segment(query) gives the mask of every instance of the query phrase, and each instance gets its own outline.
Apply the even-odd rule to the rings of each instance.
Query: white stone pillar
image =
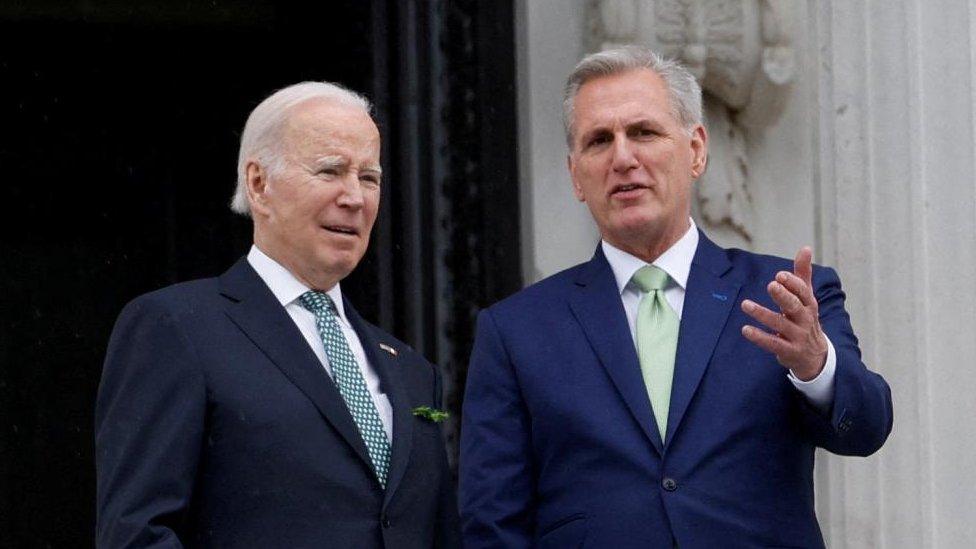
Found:
[[[585,206],[574,199],[567,167],[567,150],[562,123],[561,97],[564,80],[585,52],[584,46],[585,14],[581,0],[516,0],[518,53],[519,167],[521,188],[523,271],[526,283],[531,283],[589,258],[595,249],[599,234]]]
[[[974,4],[960,1],[921,2],[809,1],[809,20],[815,30],[807,50],[816,54],[816,103],[818,217],[822,254],[841,271],[849,296],[848,306],[868,364],[886,376],[893,389],[896,428],[883,450],[866,461],[829,457],[818,461],[818,510],[832,547],[976,547],[976,439],[973,419],[976,415],[976,291],[976,195],[974,183],[974,92]]]

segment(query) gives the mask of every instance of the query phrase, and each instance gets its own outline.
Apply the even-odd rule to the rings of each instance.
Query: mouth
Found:
[[[358,231],[355,227],[344,225],[323,225],[322,228],[332,233],[350,236],[358,236]]]
[[[623,198],[639,195],[644,190],[650,188],[646,185],[635,183],[630,183],[628,184],[616,185],[611,189],[610,196],[620,195]]]

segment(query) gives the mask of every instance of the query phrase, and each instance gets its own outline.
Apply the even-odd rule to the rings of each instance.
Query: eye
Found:
[[[333,177],[341,175],[341,172],[339,168],[334,166],[328,166],[330,167],[325,167],[321,169],[316,173],[319,175],[323,175],[329,177]]]
[[[359,180],[372,186],[380,186],[380,176],[373,174],[362,174]]]
[[[601,133],[595,135],[586,143],[586,147],[593,147],[603,145],[611,142],[613,137],[609,134]]]
[[[637,137],[646,138],[655,137],[659,135],[658,131],[652,128],[648,127],[639,127],[632,131],[630,135]]]

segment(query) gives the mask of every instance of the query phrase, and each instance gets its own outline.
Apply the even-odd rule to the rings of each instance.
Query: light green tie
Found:
[[[631,278],[643,294],[639,304],[636,327],[638,356],[644,381],[660,434],[663,442],[666,432],[679,328],[679,318],[665,299],[664,288],[669,278],[666,272],[655,266],[650,265],[640,268]]]

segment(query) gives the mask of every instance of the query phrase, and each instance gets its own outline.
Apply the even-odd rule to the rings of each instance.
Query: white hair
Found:
[[[626,46],[621,48],[602,51],[585,56],[576,66],[567,79],[564,90],[563,113],[567,144],[572,148],[573,131],[574,101],[581,87],[590,80],[640,69],[650,69],[662,79],[667,87],[673,116],[685,129],[689,130],[702,123],[702,95],[701,88],[694,76],[678,61],[665,58],[648,48],[637,46]]]
[[[230,208],[235,212],[245,215],[250,215],[250,207],[247,197],[247,164],[255,160],[271,174],[280,172],[282,161],[280,151],[280,131],[288,119],[289,111],[294,107],[306,101],[319,98],[334,100],[347,105],[362,108],[368,115],[371,108],[369,101],[363,96],[335,83],[307,81],[280,89],[262,101],[250,114],[242,132],[238,159],[236,188],[230,203]]]

